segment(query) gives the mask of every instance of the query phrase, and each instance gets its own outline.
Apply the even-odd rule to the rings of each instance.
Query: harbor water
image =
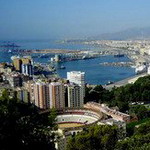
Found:
[[[124,57],[104,56],[100,56],[99,58],[80,60],[63,62],[61,63],[56,63],[54,64],[57,70],[56,71],[60,77],[65,78],[68,71],[84,71],[86,74],[86,82],[90,84],[102,84],[102,85],[106,84],[110,81],[115,82],[132,76],[135,75],[135,69],[134,69],[130,67],[107,66],[100,65],[100,63],[107,62],[125,62],[130,61],[126,56]],[[52,41],[19,41],[16,43],[22,47],[22,48],[31,49],[41,49],[46,48],[53,49],[51,48],[58,49],[63,49],[82,50],[91,50],[98,49],[98,47],[91,46],[87,45],[77,44],[65,44]],[[0,62],[11,62],[10,58],[13,54],[1,51],[0,54]],[[35,62],[46,63],[50,63],[50,58],[35,58],[34,60]],[[65,69],[61,69],[61,66],[65,66]]]

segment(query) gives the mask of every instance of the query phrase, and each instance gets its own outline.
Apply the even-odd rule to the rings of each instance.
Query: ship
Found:
[[[108,85],[115,83],[112,81],[109,81],[105,84]]]
[[[62,67],[61,65],[59,69],[65,69],[66,67],[62,65]]]
[[[147,71],[147,66],[145,65],[139,65],[141,66],[136,66],[135,71],[136,75],[137,74],[143,73]]]
[[[124,54],[115,54],[114,57],[124,57]]]
[[[10,49],[9,48],[8,53],[12,53],[12,50]]]
[[[49,58],[49,56],[45,54],[41,54],[43,55],[39,56],[39,58]]]

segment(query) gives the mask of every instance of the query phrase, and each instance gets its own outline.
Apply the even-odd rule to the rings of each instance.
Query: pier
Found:
[[[64,54],[69,53],[80,53],[83,51],[79,50],[74,50],[60,49],[43,49],[39,50],[31,50],[31,53],[45,53],[58,54],[63,54],[66,53]]]

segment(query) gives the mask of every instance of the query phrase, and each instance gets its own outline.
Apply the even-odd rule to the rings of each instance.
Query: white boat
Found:
[[[65,69],[66,67],[62,65],[61,67],[60,65],[60,69]]]
[[[136,66],[134,65],[132,65],[131,68],[136,68]]]
[[[147,66],[145,65],[139,65],[141,66],[136,66],[135,71],[136,75],[137,74],[143,73],[147,71]]]
[[[8,50],[8,53],[11,53],[12,51],[13,50]]]

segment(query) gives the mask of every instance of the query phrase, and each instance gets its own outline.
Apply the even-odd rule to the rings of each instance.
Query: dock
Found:
[[[79,50],[74,50],[60,49],[43,49],[39,50],[32,50],[31,53],[45,53],[58,54],[64,54],[64,53],[66,54],[69,53],[67,54],[72,53],[80,53],[83,51]]]

